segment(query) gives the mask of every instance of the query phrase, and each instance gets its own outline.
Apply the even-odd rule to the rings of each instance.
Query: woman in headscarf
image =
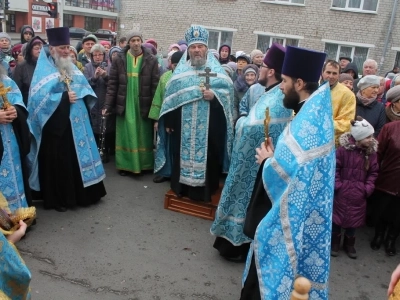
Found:
[[[70,56],[72,60],[73,64],[75,64],[80,71],[83,72],[84,68],[81,62],[80,63],[77,59],[78,54],[76,49],[72,46],[70,46]]]
[[[379,92],[380,82],[380,77],[373,75],[368,75],[361,78],[357,85],[359,89],[356,95],[356,115],[361,117],[365,119],[373,126],[375,131],[374,136],[377,137],[380,131],[385,124],[386,120],[385,108],[383,104],[377,101],[377,97]]]
[[[257,66],[253,64],[249,64],[243,68],[242,73],[235,81],[234,84],[234,97],[233,116],[233,120],[235,123],[238,118],[239,114],[239,104],[244,95],[250,87],[252,85],[256,83],[257,82],[258,74],[259,70]]]
[[[229,56],[231,55],[231,47],[229,45],[225,44],[221,45],[218,52],[219,54],[219,61],[221,65],[224,64],[228,64],[229,60]]]
[[[95,44],[91,49],[91,62],[86,64],[84,68],[84,74],[95,93],[98,99],[94,107],[90,109],[91,122],[93,131],[99,150],[103,141],[104,150],[103,151],[104,156],[102,157],[103,163],[109,162],[109,155],[113,153],[115,148],[115,131],[116,123],[115,114],[109,114],[104,121],[102,118],[102,109],[104,105],[107,88],[108,78],[110,67],[107,62],[106,52],[103,46],[99,44]]]

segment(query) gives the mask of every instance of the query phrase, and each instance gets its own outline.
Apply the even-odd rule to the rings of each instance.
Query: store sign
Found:
[[[47,11],[49,10],[47,5],[42,5],[32,4],[31,8],[33,13],[33,14],[48,15]]]

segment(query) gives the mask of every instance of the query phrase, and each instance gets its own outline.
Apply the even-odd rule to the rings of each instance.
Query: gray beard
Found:
[[[4,77],[8,76],[7,70],[0,64],[0,78],[4,78]]]
[[[205,65],[206,63],[206,58],[194,59],[191,58],[191,65],[195,67],[200,67]]]
[[[60,72],[61,73],[65,72],[70,75],[72,75],[73,67],[73,63],[71,57],[69,57],[69,56],[65,58],[61,57],[56,53],[55,52],[54,58],[55,64],[58,69]]]

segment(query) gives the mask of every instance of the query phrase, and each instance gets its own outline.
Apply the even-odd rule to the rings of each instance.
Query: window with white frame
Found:
[[[369,48],[365,47],[352,46],[329,43],[325,43],[325,53],[327,53],[328,59],[332,59],[338,61],[340,57],[348,57],[352,58],[352,62],[356,64],[360,75],[362,73],[362,68],[364,61],[368,58],[368,54]]]
[[[304,1],[306,0],[261,0],[261,2],[270,2],[280,4],[300,4],[304,5]]]
[[[264,54],[270,47],[274,42],[278,43],[284,46],[298,46],[299,42],[299,39],[282,37],[276,36],[272,36],[268,35],[258,34],[257,37],[257,42],[256,49],[260,49]]]
[[[377,12],[378,0],[332,0],[332,8],[337,8],[349,10],[353,11],[370,12]]]
[[[219,30],[211,28],[206,28],[208,27],[204,26],[209,32],[208,48],[210,49],[214,49],[218,50],[221,45],[226,44],[231,46],[232,45],[233,35],[233,31],[229,31]]]

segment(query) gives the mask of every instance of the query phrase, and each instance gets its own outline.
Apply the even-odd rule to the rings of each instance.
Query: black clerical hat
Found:
[[[58,27],[56,28],[52,28],[46,29],[47,36],[49,45],[53,46],[70,45],[69,28],[67,27]]]

